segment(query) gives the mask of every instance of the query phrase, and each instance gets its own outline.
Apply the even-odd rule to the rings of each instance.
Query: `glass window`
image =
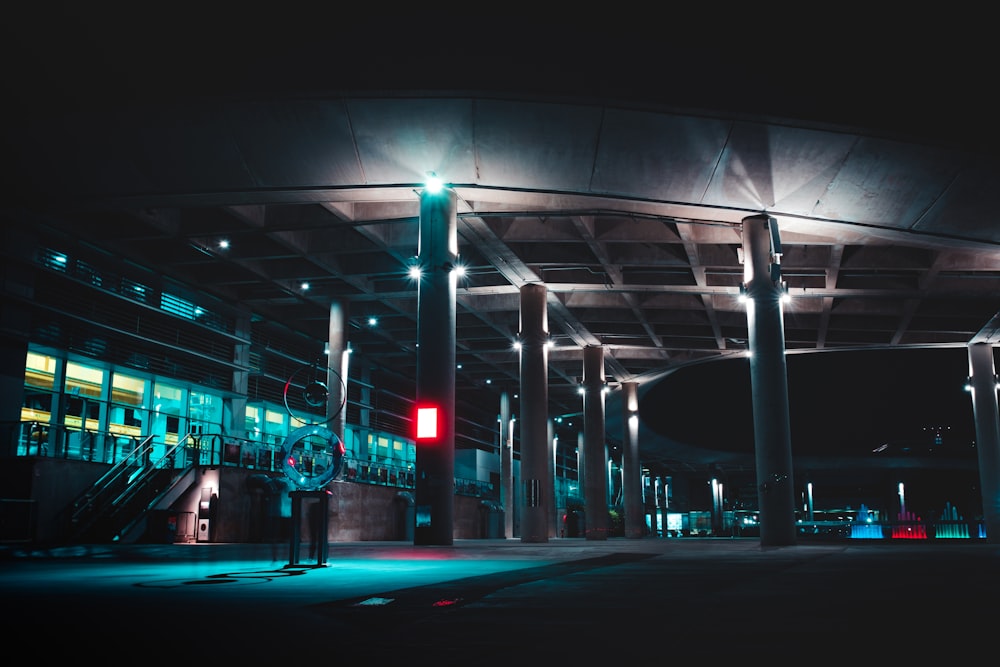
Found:
[[[149,382],[144,379],[115,372],[112,376],[111,390],[112,396],[112,402],[109,418],[109,431],[115,435],[139,438],[144,434],[144,427],[148,426],[148,418],[145,403]]]
[[[377,440],[377,447],[376,454],[379,460],[383,460],[389,456],[390,452],[389,445],[390,439],[382,434]]]
[[[121,282],[120,293],[127,298],[143,303],[150,303],[153,291],[147,286],[125,277],[122,277]]]
[[[415,442],[410,441],[406,441],[406,459],[405,459],[408,464],[414,464],[416,460],[416,447]]]
[[[288,417],[286,412],[277,410],[267,409],[265,413],[265,437],[264,442],[271,444],[282,444],[285,438],[288,434]]]
[[[67,272],[68,257],[63,253],[47,248],[40,248],[39,253],[38,260],[41,265],[49,269],[61,272]]]
[[[112,405],[109,420],[109,431],[114,434],[138,438],[143,435],[143,427],[145,414],[145,410],[117,405]]]
[[[144,398],[146,387],[146,381],[143,379],[115,373],[112,378],[112,402],[117,403],[140,407],[144,405]]]
[[[357,458],[360,453],[359,447],[358,434],[356,430],[345,425],[344,434],[344,444],[347,455],[353,458]]]
[[[101,390],[105,377],[104,370],[72,362],[67,362],[67,367],[65,389],[66,393],[75,396],[86,396],[92,398],[100,398]]]
[[[21,412],[21,421],[29,422],[34,421],[49,423],[54,404],[52,398],[58,394],[55,387],[55,378],[58,361],[54,357],[28,352],[26,361],[24,397]]]
[[[192,423],[192,432],[219,434],[223,432],[222,426],[223,416],[223,398],[219,395],[192,390],[189,395],[189,409],[188,416]]]
[[[309,425],[314,422],[308,418],[304,418],[297,415],[292,415],[291,420],[290,429],[292,430],[300,428]]]
[[[152,415],[153,421],[153,432],[157,437],[158,441],[172,446],[178,442],[180,432],[184,426],[183,419],[186,406],[184,402],[184,390],[178,387],[157,382],[154,390]]]
[[[36,421],[49,424],[53,402],[53,393],[26,388],[24,394],[24,402],[21,411],[21,421]]]
[[[55,376],[57,364],[57,360],[49,356],[29,352],[26,359],[25,378],[25,385],[38,388],[51,390],[55,390]]]
[[[65,388],[66,411],[64,421],[66,427],[76,429],[99,430],[100,412],[102,388],[106,374],[104,370],[72,362],[67,362]]]
[[[194,320],[196,316],[201,314],[201,309],[196,307],[193,303],[174,295],[167,293],[162,293],[160,299],[160,305],[163,310],[167,312],[187,319]]]
[[[245,412],[245,430],[247,438],[259,442],[263,436],[261,420],[261,408],[256,406],[247,405]]]

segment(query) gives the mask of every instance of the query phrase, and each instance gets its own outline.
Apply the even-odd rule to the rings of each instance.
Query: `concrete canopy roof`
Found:
[[[737,297],[742,279],[740,222],[763,212],[777,220],[782,246],[781,268],[793,299],[784,312],[788,353],[883,348],[962,347],[973,340],[995,342],[1000,296],[1000,226],[994,221],[995,138],[975,132],[977,115],[943,115],[939,99],[920,112],[900,99],[883,108],[900,83],[866,83],[868,115],[849,105],[814,103],[790,90],[751,98],[748,82],[732,75],[761,67],[746,43],[725,52],[730,78],[688,65],[668,97],[648,73],[623,70],[623,57],[597,67],[595,56],[567,56],[550,41],[542,59],[513,58],[511,43],[500,53],[458,62],[429,87],[423,78],[398,74],[407,49],[341,35],[323,44],[257,41],[259,34],[215,32],[203,42],[173,38],[176,60],[163,56],[161,33],[150,48],[133,32],[117,51],[104,31],[101,54],[65,48],[81,38],[61,25],[58,49],[13,78],[19,94],[1,133],[11,169],[5,184],[9,216],[28,210],[46,225],[323,341],[332,299],[350,303],[352,347],[412,377],[416,359],[416,290],[405,272],[416,251],[419,189],[432,171],[458,193],[460,253],[469,273],[458,291],[459,386],[517,387],[519,357],[510,349],[519,329],[519,287],[542,282],[548,291],[551,414],[576,414],[584,345],[604,345],[608,381],[648,387],[682,366],[745,354],[748,323]],[[650,459],[673,457],[670,441],[650,436],[641,443]],[[225,48],[233,43],[281,47],[235,58]],[[43,53],[35,34],[13,41],[36,55]],[[609,435],[616,436],[620,416],[609,406]],[[572,61],[589,68],[593,81],[564,65]],[[216,245],[224,237],[232,244],[223,254]],[[830,100],[849,91],[827,88]]]

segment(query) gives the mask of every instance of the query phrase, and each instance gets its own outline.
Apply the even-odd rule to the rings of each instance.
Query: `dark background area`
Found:
[[[603,11],[594,16],[512,12],[473,16],[459,7],[424,10],[375,11],[314,3],[173,5],[157,10],[129,3],[20,5],[8,10],[0,30],[4,82],[10,97],[6,111],[57,112],[79,105],[155,102],[198,96],[326,95],[339,91],[486,90],[496,93],[539,93],[752,114],[870,128],[889,133],[985,147],[998,144],[992,116],[994,54],[986,20],[939,12],[924,17],[868,8],[862,16],[837,8],[805,17],[757,7],[747,11],[729,8]]]
[[[792,449],[795,455],[854,456],[925,454],[953,458],[975,457],[975,433],[971,395],[962,389],[968,374],[968,352],[961,348],[845,351],[786,355]],[[672,373],[643,397],[642,418],[656,432],[677,441],[723,451],[753,453],[753,412],[749,359],[741,358],[691,365]]]

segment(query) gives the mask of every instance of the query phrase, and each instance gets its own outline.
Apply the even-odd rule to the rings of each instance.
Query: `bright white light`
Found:
[[[408,270],[408,274],[411,279],[418,279],[422,276],[422,271],[420,267],[413,265]]]
[[[368,325],[371,326],[376,326],[378,323],[378,319],[375,317],[369,317],[368,320]]]
[[[519,340],[515,340],[512,345],[514,349],[519,350],[521,349],[522,345],[520,341]]]
[[[453,271],[456,276],[461,277],[465,275],[466,271],[465,267],[462,265],[456,265],[453,267]]]
[[[425,189],[430,193],[438,193],[443,187],[443,181],[432,172],[428,174],[428,178],[425,184]]]
[[[218,242],[218,246],[219,248],[224,250],[229,248],[230,244],[228,240],[224,239],[223,239]]]
[[[304,291],[308,291],[310,288],[310,284],[307,282],[303,282],[300,284],[300,288]]]

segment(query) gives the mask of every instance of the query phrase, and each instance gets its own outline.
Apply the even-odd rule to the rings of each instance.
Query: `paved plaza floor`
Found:
[[[668,664],[677,657],[760,659],[776,664],[807,662],[864,664],[885,659],[979,659],[1000,631],[1000,546],[980,541],[847,541],[764,548],[756,538],[660,538],[591,540],[562,538],[543,543],[522,543],[519,539],[460,540],[449,546],[420,546],[398,542],[331,543],[325,565],[308,560],[290,565],[288,545],[197,544],[84,546],[55,549],[6,548],[0,561],[0,590],[6,611],[5,642],[21,639],[34,649],[34,659],[68,654],[100,660],[99,664],[162,665],[208,660],[216,664],[277,665],[361,659],[387,665],[531,665],[571,659],[586,665],[639,659],[645,664]]]

